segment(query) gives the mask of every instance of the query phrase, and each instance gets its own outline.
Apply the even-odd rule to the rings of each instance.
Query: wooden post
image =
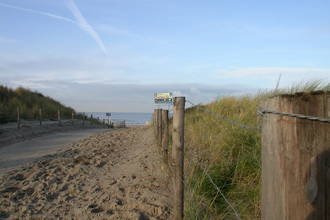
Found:
[[[42,110],[43,109],[39,108],[39,123],[41,127],[42,125],[42,119],[43,121],[42,116]]]
[[[155,126],[154,124],[155,128],[155,138],[157,146],[158,144],[158,138],[159,134],[158,131],[159,133],[158,127],[159,119],[159,115],[158,113],[159,109],[155,109]]]
[[[84,128],[85,124],[85,114],[83,112],[82,119],[82,125]]]
[[[169,139],[168,116],[168,110],[164,110],[163,108],[162,113],[162,149],[164,157],[164,160],[167,165],[168,162],[168,149]]]
[[[59,108],[58,110],[58,123],[60,127],[61,125],[61,112]]]
[[[162,109],[158,109],[158,123],[157,127],[158,131],[157,134],[158,132],[157,141],[158,146],[161,150],[162,142]]]
[[[154,131],[154,137],[156,137],[156,116],[157,112],[156,114],[157,110],[158,109],[154,109],[154,111],[152,119],[152,124]]]
[[[20,110],[18,106],[17,109],[17,129],[20,129],[21,125],[20,116]]]
[[[262,134],[262,202],[261,207],[262,219],[267,220],[280,220],[284,219],[293,220],[309,219],[307,220],[330,219],[330,124],[321,122],[285,116],[270,114],[266,114],[263,119]],[[310,94],[282,95],[268,100],[262,105],[263,109],[326,118],[330,118],[330,93],[320,92],[315,92]]]
[[[172,133],[173,151],[172,155],[173,159],[174,171],[174,193],[175,197],[174,200],[174,220],[183,220],[184,216],[184,129],[185,101],[185,97],[177,97],[174,99],[173,114],[173,129]]]

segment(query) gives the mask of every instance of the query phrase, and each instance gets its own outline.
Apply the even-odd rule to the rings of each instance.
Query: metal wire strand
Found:
[[[241,220],[240,216],[238,212],[225,196],[220,189],[214,182],[210,175],[207,173],[206,169],[202,169],[204,170],[204,174],[207,176],[211,183],[222,197],[228,205],[231,208],[235,215],[238,220]]]
[[[284,112],[281,112],[269,110],[260,110],[262,111],[258,111],[258,113],[263,115],[266,114],[274,114],[297,118],[302,119],[314,121],[317,121],[326,123],[330,123],[330,119],[326,118],[322,118],[318,117],[304,115],[300,114],[296,114]]]

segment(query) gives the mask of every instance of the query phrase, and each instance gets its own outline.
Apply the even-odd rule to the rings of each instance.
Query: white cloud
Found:
[[[296,82],[302,81],[317,80],[330,80],[330,69],[326,68],[301,68],[279,67],[249,67],[245,68],[234,68],[222,69],[218,70],[214,77],[225,80],[234,80],[232,81],[238,80],[242,82],[248,83],[254,81],[260,82],[261,80],[268,81],[272,85],[277,80],[279,75],[282,74],[281,85],[286,86],[291,85]]]
[[[19,80],[6,84],[13,87],[23,86],[33,90],[37,90],[60,101],[69,106],[73,106],[76,110],[90,112],[90,111],[103,112],[109,111],[112,112],[152,112],[154,106],[153,101],[153,96],[155,92],[173,92],[175,96],[184,96],[194,103],[206,103],[220,96],[241,94],[243,90],[241,87],[234,89],[221,86],[214,86],[198,84],[155,84],[151,85],[145,84],[118,84],[96,83],[78,83],[65,80]],[[191,88],[195,88],[199,90],[200,94],[192,93]]]
[[[74,0],[68,0],[68,4],[67,5],[70,10],[77,21],[80,28],[90,35],[96,42],[105,55],[107,55],[107,51],[105,46],[102,40],[98,34],[94,29],[87,21],[80,11],[76,4],[75,4]]]

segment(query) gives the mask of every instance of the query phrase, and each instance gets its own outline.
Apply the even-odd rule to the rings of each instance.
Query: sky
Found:
[[[88,111],[151,112],[153,108],[152,100],[154,92],[172,92],[176,95],[185,95],[190,101],[206,103],[223,96],[232,95],[250,94],[261,89],[270,89],[275,87],[281,74],[280,87],[286,87],[304,81],[319,79],[325,82],[330,81],[330,0],[281,0],[273,1],[251,0],[207,0],[203,1],[185,0],[61,0],[54,1],[36,0],[0,0],[0,83],[13,88],[23,86],[38,91],[55,98],[79,111]]]

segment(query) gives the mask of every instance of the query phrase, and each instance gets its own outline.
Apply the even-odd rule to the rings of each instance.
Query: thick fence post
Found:
[[[281,220],[283,219],[294,220],[309,219],[308,220],[330,219],[330,124],[322,122],[296,118],[287,116],[271,114],[266,114],[263,119],[262,134],[262,198],[261,211],[263,220]],[[284,95],[269,99],[263,105],[264,110],[269,110],[281,112],[286,112],[326,118],[330,118],[330,93],[322,92],[316,93],[306,94]]]
[[[61,125],[61,112],[58,108],[58,123],[60,127]]]
[[[18,106],[17,109],[17,129],[20,129],[21,125],[20,116],[20,110]]]
[[[153,125],[154,132],[154,136],[156,139],[157,135],[157,128],[156,130],[157,126],[157,109],[154,109],[152,125]]]
[[[174,203],[174,220],[183,220],[184,214],[184,126],[185,104],[185,97],[177,97],[174,99],[173,114],[173,124],[172,143],[173,141],[172,153],[174,169],[174,196],[175,194]]]
[[[39,125],[42,126],[42,119],[43,121],[42,116],[42,110],[43,109],[39,108]]]
[[[169,139],[168,116],[168,110],[164,110],[163,108],[162,113],[162,149],[164,157],[164,160],[167,165],[168,162],[168,147]]]
[[[157,127],[158,131],[157,142],[159,148],[161,148],[162,142],[162,109],[158,109],[158,125]]]
[[[155,122],[155,136],[157,147],[159,144],[159,109],[156,109]]]

